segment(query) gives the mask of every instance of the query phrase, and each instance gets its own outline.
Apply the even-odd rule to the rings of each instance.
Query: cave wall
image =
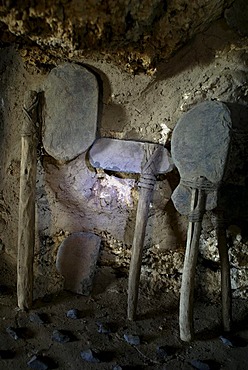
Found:
[[[1,251],[16,261],[17,243],[20,156],[20,135],[23,116],[23,97],[26,90],[42,90],[49,72],[55,66],[68,60],[85,66],[98,76],[100,91],[100,112],[98,132],[99,136],[155,142],[170,146],[171,134],[179,118],[194,105],[205,100],[216,100],[244,105],[248,104],[247,89],[248,47],[246,38],[228,26],[227,22],[222,18],[213,22],[231,2],[200,2],[199,8],[177,1],[172,10],[172,2],[167,2],[165,14],[158,19],[156,13],[163,3],[155,0],[151,9],[146,3],[130,2],[127,8],[113,6],[109,16],[97,17],[97,22],[93,22],[93,2],[88,3],[89,8],[85,19],[76,6],[80,2],[64,2],[62,9],[42,2],[29,8],[25,1],[20,8],[16,8],[14,2],[8,1],[1,9],[1,26],[4,31],[0,50],[1,96],[1,127],[0,165]],[[102,251],[98,264],[111,266],[128,271],[138,195],[137,177],[124,176],[119,177],[90,168],[85,161],[85,152],[69,163],[60,164],[44,152],[38,166],[37,189],[37,231],[35,253],[35,294],[40,295],[61,289],[62,281],[55,268],[55,261],[58,248],[64,238],[74,231],[91,231],[102,237]],[[157,182],[149,216],[142,270],[142,283],[152,289],[173,290],[178,293],[181,279],[187,224],[186,218],[177,213],[170,199],[171,194],[179,179],[175,170]],[[208,261],[218,262],[216,251],[216,239],[211,221],[206,217],[202,236],[198,280],[199,290],[205,294],[215,293],[220,287],[220,269]],[[236,295],[245,297],[248,283],[246,256],[247,235],[240,225],[233,225],[228,232],[232,265],[232,285]],[[109,21],[112,25],[112,35],[124,40],[121,47],[114,37],[107,39],[105,31],[97,38],[100,29],[99,20],[106,26]],[[127,32],[123,24],[131,17],[136,20]],[[82,33],[89,35],[79,41],[69,35],[79,35],[78,26]],[[192,20],[187,32],[185,26],[189,9]],[[145,19],[156,20],[156,26],[153,32],[154,24],[142,22],[142,14]],[[41,21],[47,19],[43,26],[38,27],[37,18]],[[155,44],[151,53],[148,41]],[[72,33],[66,25],[74,25]],[[120,21],[116,22],[117,7]],[[88,26],[94,24],[94,33]],[[146,33],[152,34],[148,39]],[[37,30],[32,28],[36,24]]]
[[[0,25],[4,41],[20,39],[25,40],[26,44],[38,44],[43,50],[49,48],[51,54],[71,58],[76,55],[85,58],[85,56],[110,60],[131,72],[138,71],[154,73],[157,61],[161,59],[167,59],[196,34],[207,29],[209,24],[222,16],[224,10],[232,4],[234,0],[202,0],[190,2],[183,0],[170,1],[160,0],[117,0],[65,0],[59,1],[45,0],[41,1],[25,0],[20,3],[10,0],[0,2]]]

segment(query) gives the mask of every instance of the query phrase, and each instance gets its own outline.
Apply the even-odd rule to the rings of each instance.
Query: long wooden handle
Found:
[[[135,318],[137,306],[141,266],[144,241],[150,203],[153,191],[153,187],[149,188],[145,188],[141,187],[140,190],[139,198],[136,217],[136,222],[132,250],[132,255],[131,259],[129,272],[128,291],[128,320],[134,320]]]
[[[156,176],[160,160],[161,148],[159,145],[153,144],[149,144],[145,147],[142,168],[142,172],[139,183],[140,191],[136,219],[132,251],[132,255],[130,265],[128,287],[128,320],[134,320],[136,314],[140,276],[142,257],[145,235],[150,203],[156,180]]]
[[[35,104],[37,97],[34,92],[30,92],[30,95],[26,97],[26,107],[25,111],[26,115],[24,119],[22,138],[21,153],[20,184],[19,214],[18,237],[17,279],[17,298],[19,308],[23,309],[30,308],[32,304],[33,290],[33,259],[35,239],[35,217],[36,179],[37,157],[37,139],[35,129],[35,114],[33,115],[33,110],[37,110]]]
[[[222,323],[224,332],[229,332],[231,329],[232,313],[231,315],[232,307],[231,287],[230,274],[230,267],[227,247],[226,232],[223,224],[217,222],[217,232],[218,246],[220,258],[221,268],[221,285],[222,307]]]
[[[187,241],[185,255],[183,272],[180,298],[179,317],[180,336],[181,340],[186,341],[191,341],[194,335],[193,320],[193,312],[194,290],[195,271],[196,267],[198,253],[199,241],[201,230],[201,216],[204,210],[205,197],[201,190],[195,189],[192,190],[191,207],[191,211],[198,211],[198,221],[190,221],[188,228]]]

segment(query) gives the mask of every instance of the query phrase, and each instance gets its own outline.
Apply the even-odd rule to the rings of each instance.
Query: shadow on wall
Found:
[[[160,81],[170,78],[179,74],[184,71],[193,69],[197,66],[210,65],[215,60],[217,53],[222,53],[226,48],[230,48],[230,44],[240,44],[240,36],[235,32],[229,28],[225,21],[223,19],[216,22],[206,31],[199,34],[190,42],[180,50],[167,62],[162,62],[158,64],[157,69],[156,77],[148,86],[146,90],[149,90],[152,86]]]
[[[99,69],[86,64],[81,64],[82,67],[86,67],[90,72],[94,74],[97,80],[99,89],[99,102],[98,109],[97,132],[97,137],[106,136],[107,133],[109,137],[112,136],[114,132],[115,138],[122,131],[127,122],[127,117],[125,111],[121,105],[115,104],[112,101],[112,92],[110,83],[108,77]]]
[[[231,138],[231,142],[228,162],[224,179],[224,184],[220,189],[218,196],[218,207],[224,210],[225,216],[229,224],[235,224],[241,227],[242,233],[247,235],[248,213],[248,148],[247,144],[248,140],[248,127],[247,123],[248,115],[248,106],[236,103],[225,102],[231,113],[232,125]]]

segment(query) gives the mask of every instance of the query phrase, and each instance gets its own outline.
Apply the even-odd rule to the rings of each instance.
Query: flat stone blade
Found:
[[[214,101],[207,101],[199,104],[184,115],[178,122],[173,132],[172,139],[172,157],[181,177],[179,184],[172,194],[172,199],[176,209],[182,214],[189,214],[190,210],[191,190],[189,186],[185,186],[182,179],[192,182],[199,177],[204,177],[212,183],[218,185],[222,181],[225,174],[230,146],[232,121],[230,112],[226,105],[220,102]],[[213,210],[217,205],[217,191],[211,191],[206,193],[206,210]]]
[[[57,160],[65,162],[73,159],[85,151],[91,146],[95,139],[97,127],[98,99],[99,92],[96,77],[89,71],[85,68],[76,64],[67,63],[52,69],[44,84],[44,95],[45,99],[44,110],[43,145],[48,154]]]
[[[101,238],[94,234],[89,232],[78,232],[72,234],[62,242],[58,251],[56,263],[57,270],[63,275],[65,280],[64,284],[64,288],[78,294],[89,295],[91,291],[95,270],[100,248]]]
[[[150,143],[134,141],[114,139],[110,138],[102,138],[97,140],[96,140],[89,152],[89,161],[93,167],[112,171],[130,173],[136,173],[138,174],[142,172],[142,168],[145,151],[148,145],[152,149],[159,148],[159,153],[156,158],[157,164],[157,174],[162,174],[171,171],[173,165],[169,154],[166,148],[161,145]]]
[[[227,106],[223,103],[215,101],[207,101],[197,105],[185,114],[182,117],[178,122],[172,134],[171,151],[174,162],[180,173],[181,177],[188,179],[195,178],[202,176],[206,178],[213,183],[217,183],[221,181],[225,172],[231,137],[231,132],[230,130],[232,125],[231,114]]]

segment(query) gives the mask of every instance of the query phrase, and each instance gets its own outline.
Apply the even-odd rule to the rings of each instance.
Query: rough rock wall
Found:
[[[106,0],[102,1],[92,0],[32,1],[28,0],[17,2],[11,1],[3,1],[0,7],[0,28],[4,34],[3,39],[7,41],[15,38],[22,43],[30,44],[34,42],[45,50],[49,48],[51,53],[65,57],[82,56],[107,58],[125,67],[130,71],[142,71],[153,73],[158,60],[167,59],[196,34],[206,29],[210,23],[221,17],[224,10],[232,4],[233,0],[210,0],[206,1],[164,0]]]
[[[96,50],[94,56],[76,52],[72,47],[69,55],[64,47],[57,48],[51,45],[49,51],[45,51],[46,39],[41,37],[41,49],[30,44],[24,32],[21,38],[15,38],[13,46],[2,45],[0,62],[1,82],[0,92],[1,112],[1,161],[0,165],[1,249],[16,259],[18,212],[20,152],[20,135],[23,99],[24,92],[28,89],[41,89],[49,70],[57,63],[63,62],[71,55],[71,61],[86,65],[98,75],[101,82],[101,116],[99,122],[99,135],[110,137],[158,142],[169,146],[171,133],[178,119],[190,108],[203,100],[212,99],[231,103],[248,104],[248,81],[247,77],[248,61],[248,49],[247,40],[231,30],[223,19],[212,24],[210,28],[202,32],[170,59],[156,64],[157,74],[131,74],[116,65],[120,58],[118,54],[112,53],[111,60],[106,60],[106,54],[99,57]],[[95,232],[103,238],[101,262],[126,270],[129,264],[137,197],[136,178],[120,178],[104,173],[92,171],[84,164],[84,154],[67,164],[60,164],[45,155],[39,166],[39,172],[37,182],[37,239],[35,263],[35,270],[37,294],[54,291],[61,286],[61,278],[56,274],[54,261],[59,244],[69,233],[82,230]],[[185,218],[177,214],[169,198],[178,180],[176,172],[158,181],[149,218],[142,271],[142,282],[155,289],[172,289],[178,293],[180,285],[187,223]],[[241,252],[238,256],[231,254],[233,264],[233,288],[239,294],[246,296],[246,288],[248,284],[246,264],[239,264],[244,258],[247,236],[239,227],[236,232],[230,234],[229,242],[231,247]],[[219,288],[219,267],[209,262],[215,262],[215,255],[203,253],[199,270],[199,285],[203,292],[216,292]],[[213,233],[213,225],[205,221],[202,244],[204,250],[211,248]],[[241,241],[242,248],[236,248],[237,240]],[[10,32],[6,31],[5,37],[10,41]],[[8,2],[8,6],[14,9],[13,3]],[[150,63],[144,70],[149,71]],[[14,15],[22,10],[15,10]]]

